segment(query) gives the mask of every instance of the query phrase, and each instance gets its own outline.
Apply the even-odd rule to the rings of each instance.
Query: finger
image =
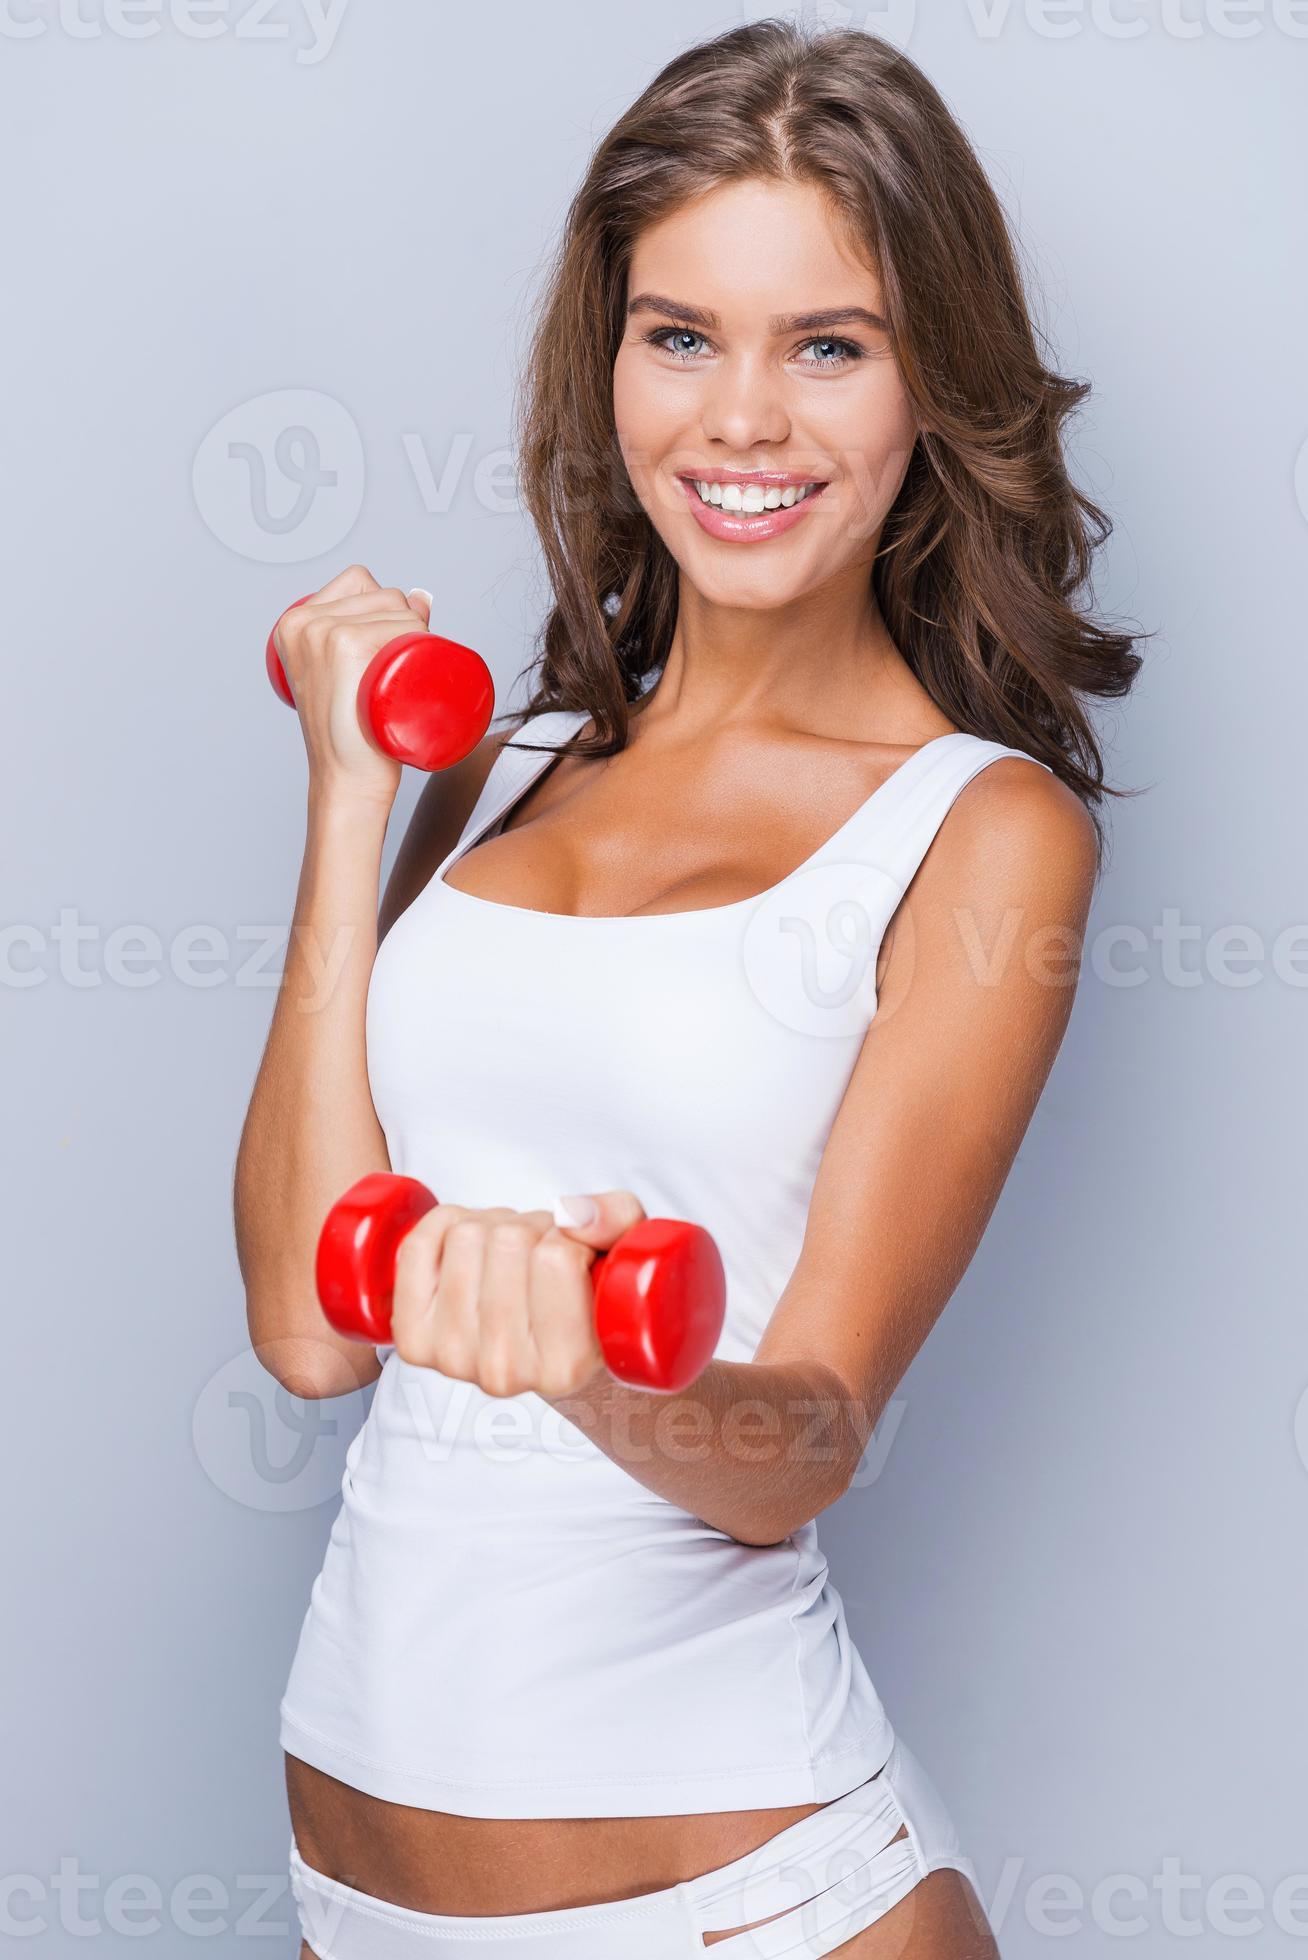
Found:
[[[643,1206],[632,1192],[624,1190],[564,1195],[555,1200],[553,1220],[556,1227],[567,1231],[580,1242],[597,1249],[607,1249],[626,1231],[646,1216]]]
[[[407,632],[426,632],[425,618],[409,608],[405,596],[396,590],[380,591],[317,605],[311,602],[285,613],[274,630],[274,640],[293,694],[306,657],[324,660],[334,648],[341,648],[348,658],[356,652],[366,665],[381,646]],[[385,610],[379,610],[383,601],[390,602]]]
[[[425,626],[429,626],[434,599],[432,593],[421,587],[414,587],[407,593],[409,608],[419,613]]]
[[[518,1394],[536,1384],[538,1362],[530,1325],[528,1292],[532,1252],[540,1237],[538,1229],[520,1215],[488,1224],[485,1229],[485,1248],[477,1310],[479,1346],[478,1369],[480,1383],[486,1393],[502,1397]]]
[[[432,1365],[430,1346],[433,1323],[437,1268],[437,1253],[434,1235],[415,1228],[402,1238],[396,1250],[392,1280],[391,1319],[391,1341],[400,1358],[415,1365]]]
[[[366,640],[381,637],[382,643],[407,631],[425,631],[424,620],[405,605],[396,610],[378,611],[374,603],[365,600],[330,605],[319,608],[305,607],[285,617],[278,627],[278,638],[319,651],[342,639]]]
[[[420,632],[425,630],[423,619],[406,608],[399,612],[360,612],[343,614],[337,607],[320,609],[316,617],[295,624],[288,632],[279,627],[279,639],[287,640],[287,672],[293,689],[307,658],[321,664],[336,660],[364,671],[381,648],[407,631]]]
[[[486,1227],[478,1213],[468,1212],[450,1224],[443,1234],[428,1345],[432,1365],[451,1377],[474,1382],[480,1379],[480,1347],[478,1307],[486,1245]]]
[[[537,1390],[542,1396],[555,1397],[573,1393],[585,1384],[605,1363],[595,1330],[594,1293],[590,1272],[595,1254],[558,1229],[552,1229],[537,1241],[530,1265],[529,1317],[537,1358]]]
[[[425,617],[410,602],[408,595],[399,588],[378,586],[362,592],[325,597],[317,595],[296,607],[285,617],[299,623],[327,614],[336,617],[387,615],[396,612],[410,612],[419,618]]]
[[[401,1358],[416,1365],[436,1367],[465,1380],[472,1376],[457,1364],[465,1360],[470,1367],[476,1359],[475,1318],[467,1331],[461,1348],[458,1329],[451,1324],[447,1301],[438,1299],[447,1241],[454,1226],[475,1215],[466,1207],[442,1202],[431,1208],[405,1235],[397,1248],[394,1267],[392,1305],[392,1340]]]
[[[313,602],[320,603],[324,600],[350,596],[380,589],[379,583],[365,566],[355,562],[328,581],[312,596]]]

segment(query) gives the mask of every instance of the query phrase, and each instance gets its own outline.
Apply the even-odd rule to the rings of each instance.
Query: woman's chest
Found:
[[[443,1194],[465,1203],[538,1204],[537,1181],[558,1171],[589,1180],[557,1189],[641,1188],[637,1178],[665,1193],[681,1184],[685,1216],[696,1216],[694,1190],[722,1179],[756,1187],[763,1202],[783,1183],[803,1195],[847,1082],[872,1008],[871,958],[808,930],[800,894],[792,914],[765,906],[640,920],[568,919],[495,905],[434,883],[398,921],[379,948],[366,1004],[367,1062],[374,1105],[393,1149],[408,1153],[411,1173],[423,1152],[453,1166],[463,1187]]]
[[[525,763],[526,785],[510,792],[490,830],[471,824],[465,835],[477,840],[457,852],[442,876],[450,888],[495,904],[572,917],[640,918],[743,905],[779,886],[838,828],[832,812],[855,808],[867,794],[867,759],[821,745],[755,751],[720,737],[710,751],[648,756],[639,745],[608,758],[561,757],[540,769],[540,758]],[[522,767],[516,752],[508,769]]]

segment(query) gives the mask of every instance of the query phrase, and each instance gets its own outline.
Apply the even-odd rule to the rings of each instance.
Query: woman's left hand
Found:
[[[596,1335],[591,1267],[596,1256],[647,1215],[631,1191],[611,1191],[557,1201],[554,1212],[437,1204],[401,1239],[395,1262],[391,1336],[396,1351],[406,1362],[477,1384],[488,1395],[504,1397],[530,1390],[550,1399],[578,1393],[605,1367]],[[594,1217],[578,1217],[588,1203],[594,1207]]]

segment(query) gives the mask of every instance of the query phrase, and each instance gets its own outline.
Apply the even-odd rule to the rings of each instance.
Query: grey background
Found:
[[[239,933],[286,925],[302,847],[304,764],[296,723],[267,690],[261,643],[280,607],[354,558],[386,580],[433,587],[442,631],[484,649],[506,689],[523,660],[543,596],[531,537],[495,469],[532,282],[595,138],[673,50],[742,17],[707,6],[348,4],[329,43],[297,0],[217,5],[200,40],[180,4],[133,12],[24,0],[0,29],[0,112],[6,168],[4,894],[7,1199],[6,1569],[0,1877],[47,1888],[0,1895],[38,1955],[96,1951],[193,1951],[176,1884],[209,1873],[209,1952],[292,1952],[276,1705],[326,1537],[359,1399],[298,1410],[250,1365],[229,1212],[233,1154],[274,997]],[[937,0],[842,17],[906,40],[966,122],[1019,222],[1060,363],[1097,383],[1076,440],[1077,469],[1118,520],[1100,582],[1105,605],[1159,629],[1142,686],[1105,724],[1115,782],[1148,790],[1120,807],[1091,937],[1134,928],[1113,956],[1139,983],[1088,970],[1063,1052],[979,1256],[887,1414],[866,1482],[825,1519],[824,1537],[859,1640],[895,1724],[946,1794],[1009,1954],[1224,1952],[1261,1924],[1260,1953],[1308,1951],[1308,1891],[1273,1893],[1308,1864],[1303,1797],[1308,1415],[1300,1241],[1305,992],[1275,936],[1304,921],[1301,604],[1308,484],[1303,356],[1306,9],[1190,0],[1070,10]],[[295,390],[332,398],[308,411],[337,484],[305,502],[271,457]],[[247,467],[213,459],[234,428],[269,470],[262,517]],[[197,924],[227,936],[206,968],[170,965]],[[1261,934],[1252,958],[1221,965],[1228,927]],[[1163,942],[1170,914],[1186,930],[1183,979]],[[162,1911],[142,1914],[133,1873],[160,1888]],[[450,493],[423,497],[422,455]]]

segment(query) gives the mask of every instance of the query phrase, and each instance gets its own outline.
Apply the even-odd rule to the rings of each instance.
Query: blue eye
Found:
[[[702,340],[703,336],[686,327],[664,327],[655,330],[644,337],[649,344],[660,345],[673,335],[681,339]],[[662,351],[672,353],[675,358],[683,359],[693,358],[684,349],[680,350],[672,347],[664,347]]]
[[[844,367],[863,358],[863,350],[851,341],[831,336],[816,336],[800,344],[806,347],[825,347],[839,352],[800,363],[818,369],[830,370]],[[645,342],[681,361],[688,361],[697,358],[698,349],[666,344],[670,341],[704,342],[704,335],[686,326],[661,326],[644,335]]]
[[[845,365],[848,361],[861,358],[861,350],[851,342],[831,336],[819,336],[803,344],[811,347],[824,346],[844,350],[837,358],[821,359],[808,364],[823,367],[835,367]]]

